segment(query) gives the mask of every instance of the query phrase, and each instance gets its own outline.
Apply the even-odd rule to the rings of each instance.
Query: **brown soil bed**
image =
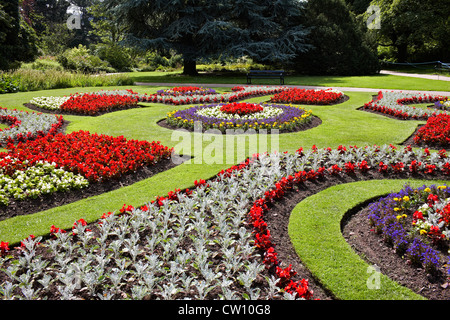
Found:
[[[393,177],[376,172],[374,173],[339,176],[331,176],[315,181],[307,181],[285,194],[281,200],[271,205],[265,216],[265,220],[268,224],[271,231],[272,241],[275,245],[275,249],[278,253],[278,257],[285,267],[292,263],[293,269],[298,272],[297,279],[302,278],[308,279],[310,286],[314,291],[314,298],[325,300],[335,300],[333,294],[323,287],[319,280],[314,277],[295,252],[288,233],[289,216],[296,205],[306,198],[337,184],[376,179],[406,179],[410,178],[421,179],[430,179],[430,176],[422,175],[412,175],[407,173]],[[382,273],[414,291],[430,299],[450,299],[450,292],[439,286],[443,284],[442,280],[433,279],[429,280],[423,270],[419,270],[410,266],[381,241],[380,237],[370,232],[370,227],[363,214],[358,214],[360,207],[348,214],[342,223],[343,227],[343,234],[357,253],[369,256],[370,252],[376,259],[367,262],[371,264],[377,264],[381,269]],[[432,179],[448,179],[448,176],[436,175]],[[365,241],[370,236],[372,241]],[[408,275],[405,271],[409,268]]]
[[[321,125],[322,121],[319,117],[313,116],[312,117],[311,121],[310,121],[299,126],[294,131],[282,130],[279,131],[280,134],[287,133],[291,133],[309,130],[318,126]],[[185,131],[194,132],[194,128],[184,128],[174,127],[168,124],[165,118],[157,122],[157,124],[162,127],[167,129],[174,130],[178,130]],[[248,132],[244,131],[244,134],[248,134]],[[203,130],[204,133],[207,130]],[[213,133],[215,132],[210,132]]]
[[[331,106],[343,103],[349,100],[350,99],[349,96],[345,95],[342,98],[335,102],[330,104],[318,104],[310,103],[312,104],[300,103],[293,103],[285,101],[286,102],[272,102],[269,100],[266,102],[271,103],[277,103],[288,104],[306,106],[312,105],[317,106]]]

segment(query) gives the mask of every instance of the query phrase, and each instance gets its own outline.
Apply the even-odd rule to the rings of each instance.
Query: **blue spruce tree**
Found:
[[[309,31],[301,25],[301,12],[302,2],[295,0],[179,0],[105,0],[104,4],[106,9],[111,11],[119,21],[127,26],[127,39],[129,43],[144,49],[153,49],[167,52],[173,50],[183,56],[185,74],[196,75],[196,62],[200,59],[222,58],[247,56],[258,62],[272,64],[284,64],[291,60],[300,52],[306,51],[310,46],[304,41]]]

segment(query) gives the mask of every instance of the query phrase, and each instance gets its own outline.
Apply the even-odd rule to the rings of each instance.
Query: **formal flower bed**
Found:
[[[52,96],[48,97],[43,96],[41,97],[36,97],[31,100],[30,99],[30,104],[32,104],[39,108],[53,111],[56,110],[60,110],[60,106],[67,101],[70,97],[65,96],[63,97],[56,97]]]
[[[421,108],[407,105],[409,104],[432,103],[446,99],[445,97],[418,93],[416,94],[388,91],[385,92],[379,91],[378,96],[368,103],[364,104],[363,109],[371,110],[402,119],[425,120],[432,116],[447,112],[444,110],[440,110],[429,108]]]
[[[295,88],[292,88],[276,94],[272,97],[271,96],[270,102],[277,103],[309,104],[327,105],[336,103],[343,99],[344,95],[342,91],[332,89],[322,90],[319,89],[311,90]]]
[[[174,87],[169,89],[159,90],[157,91],[157,95],[163,96],[167,95],[172,96],[182,96],[203,95],[207,95],[216,94],[215,90],[211,88],[206,88],[194,86],[182,86],[180,87]]]
[[[392,246],[399,255],[405,256],[412,265],[421,267],[427,272],[433,274],[440,272],[446,267],[450,276],[448,249],[450,232],[449,228],[450,216],[450,189],[445,185],[427,185],[414,189],[406,185],[400,192],[390,194],[369,205],[369,221],[375,232],[381,235],[386,243]]]
[[[436,101],[434,105],[437,109],[442,109],[446,110],[450,108],[450,101],[448,97],[444,99],[439,101]]]
[[[28,198],[34,199],[43,194],[50,194],[56,192],[62,192],[86,187],[89,183],[83,176],[66,171],[60,168],[58,170],[55,165],[47,162],[40,161],[29,167],[26,161],[19,166],[27,168],[23,170],[15,170],[12,174],[0,173],[0,204],[6,206],[10,204],[10,199],[21,200]],[[2,161],[11,161],[12,166],[16,166],[17,159],[7,157]],[[3,172],[3,168],[0,168]]]
[[[418,129],[414,137],[414,142],[418,144],[424,144],[432,146],[448,147],[450,144],[450,114],[440,114],[432,117],[429,117],[426,124]]]
[[[285,131],[293,131],[303,124],[308,123],[312,118],[312,112],[299,107],[283,105],[267,104],[246,104],[217,104],[196,106],[183,110],[178,110],[168,113],[167,123],[174,128],[183,128],[194,129],[195,123],[201,123],[203,130],[213,129],[217,129],[224,133],[228,129],[241,129],[246,130],[250,129],[259,130],[264,129],[270,131],[274,129]],[[250,112],[244,111],[245,110],[250,110]]]
[[[278,268],[278,278],[267,270],[254,243],[252,231],[246,227],[248,205],[262,196],[267,189],[266,183],[273,183],[280,178],[280,171],[268,176],[260,170],[261,166],[274,164],[278,157],[272,155],[232,168],[209,181],[198,181],[194,189],[174,192],[138,208],[124,205],[118,214],[106,213],[99,222],[89,225],[82,219],[75,222],[72,230],[62,230],[55,226],[51,227],[51,238],[45,241],[31,236],[23,240],[21,246],[14,250],[5,242],[1,242],[1,249],[0,296],[4,299],[153,299],[273,299],[310,297],[306,280],[294,285],[291,279],[294,274],[289,268]]]
[[[131,95],[110,94],[94,93],[91,94],[87,93],[80,95],[72,95],[67,101],[60,105],[59,109],[64,112],[86,115],[95,115],[100,113],[113,111],[137,106],[138,100],[137,98]]]
[[[30,104],[42,109],[58,112],[85,115],[97,115],[101,113],[114,111],[134,107],[136,107],[138,102],[147,101],[148,94],[142,94],[129,90],[103,90],[93,93],[76,93],[69,96],[59,97],[36,97],[30,100]]]
[[[262,106],[257,104],[247,103],[229,103],[231,104],[226,104],[221,106],[220,111],[224,113],[229,114],[243,116],[260,112],[264,110]]]
[[[450,163],[445,152],[431,153],[426,150],[398,149],[393,146],[345,147],[319,149],[314,146],[311,150],[298,149],[295,154],[282,153],[260,154],[239,165],[219,172],[215,179],[195,181],[195,187],[182,191],[177,189],[138,208],[125,205],[118,213],[105,213],[100,221],[89,225],[82,219],[75,222],[72,230],[62,230],[53,225],[50,231],[52,238],[39,244],[42,240],[29,236],[16,251],[5,242],[1,242],[0,295],[3,299],[145,299],[157,299],[192,298],[196,299],[235,298],[268,299],[291,298],[314,298],[306,279],[299,278],[292,266],[285,266],[279,259],[265,217],[266,210],[296,185],[304,182],[334,176],[361,174],[369,178],[372,171],[390,176],[421,173],[430,176],[438,174],[450,175]],[[430,209],[432,200],[436,210],[446,210],[448,194],[443,185],[406,194],[400,193],[392,197],[393,203],[394,221],[403,222],[405,210],[415,210],[412,214],[418,227],[418,236],[434,237],[433,229],[417,222],[424,217],[432,217],[435,211],[424,207],[425,202]],[[432,270],[434,254],[417,241],[405,249],[413,260],[415,256],[428,270]],[[414,206],[421,210],[422,216],[416,213]],[[446,228],[441,228],[441,234],[446,234]],[[438,205],[438,198],[446,203]]]
[[[49,115],[31,112],[21,111],[14,109],[0,108],[0,121],[9,124],[10,127],[0,130],[0,145],[4,146],[9,143],[34,139],[49,134],[53,136],[63,124],[64,120],[61,116]]]
[[[123,136],[115,137],[82,131],[78,131],[66,135],[61,133],[54,135],[48,135],[41,138],[16,145],[8,145],[9,152],[0,154],[0,158],[10,157],[18,160],[21,165],[26,162],[28,166],[32,166],[41,161],[53,163],[59,168],[81,175],[90,181],[102,181],[119,177],[127,173],[132,172],[145,165],[155,164],[163,159],[170,159],[173,150],[156,141],[151,142],[135,140],[127,140]],[[2,171],[11,173],[15,171],[17,163],[2,160]]]
[[[206,103],[204,104],[215,103],[221,103],[232,102],[253,97],[267,95],[271,95],[286,90],[286,87],[280,86],[237,86],[232,88],[232,92],[222,93],[204,93],[198,94],[194,93],[190,94],[177,95],[163,94],[157,93],[146,97],[146,102],[153,102],[177,105],[194,104]],[[178,87],[179,92],[183,90]]]

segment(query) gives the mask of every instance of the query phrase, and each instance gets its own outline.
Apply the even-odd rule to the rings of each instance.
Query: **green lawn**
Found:
[[[167,112],[174,110],[176,106],[145,103],[143,108],[125,110],[111,113],[96,117],[64,116],[70,122],[66,133],[83,130],[116,136],[124,136],[130,139],[153,140],[174,148],[176,152],[193,156],[193,160],[168,171],[125,188],[32,215],[22,216],[0,222],[0,239],[13,243],[21,240],[30,234],[41,235],[47,233],[52,223],[63,228],[70,227],[75,219],[83,218],[88,221],[95,221],[105,212],[118,210],[125,203],[137,206],[176,188],[190,187],[196,179],[207,179],[221,170],[241,161],[255,153],[248,150],[248,141],[255,135],[246,135],[244,139],[236,139],[234,148],[225,148],[218,159],[223,161],[214,164],[217,155],[208,153],[208,147],[215,143],[220,143],[227,147],[226,137],[214,135],[202,135],[165,129],[155,124],[159,120],[165,118]],[[267,147],[259,148],[258,152],[273,151],[275,150],[293,152],[300,147],[310,148],[314,145],[321,148],[328,147],[335,148],[340,145],[367,145],[400,144],[409,137],[421,121],[400,121],[357,110],[363,104],[371,99],[371,93],[345,92],[351,98],[344,103],[332,106],[303,106],[309,109],[322,120],[322,125],[306,131],[279,135],[279,141],[267,140]],[[45,95],[64,95],[81,89],[61,89],[43,92],[11,94],[0,96],[0,105],[27,110],[22,105],[34,96]],[[143,87],[133,87],[131,88],[143,92],[151,92],[160,88]],[[252,98],[248,101],[267,101],[268,97]],[[199,151],[195,146],[200,141],[204,151]],[[97,88],[83,88],[85,92],[99,89]]]
[[[47,235],[51,225],[63,228],[70,228],[75,220],[82,218],[89,222],[97,220],[104,212],[119,210],[124,203],[136,206],[142,205],[159,195],[164,195],[177,188],[184,189],[192,186],[195,180],[210,178],[221,170],[241,161],[253,153],[246,143],[257,136],[246,135],[232,143],[233,148],[229,148],[225,137],[218,135],[199,134],[169,130],[158,126],[155,122],[166,117],[167,112],[186,107],[146,103],[141,108],[119,111],[96,117],[64,116],[70,123],[66,132],[82,130],[135,139],[160,141],[165,145],[175,148],[175,152],[194,156],[193,160],[127,187],[56,208],[25,216],[20,216],[0,222],[0,240],[15,244],[31,234],[38,235]],[[344,92],[351,98],[344,103],[332,106],[304,106],[323,121],[321,125],[306,131],[279,135],[276,141],[268,137],[267,144],[261,143],[257,153],[275,150],[293,152],[300,147],[307,149],[315,145],[320,148],[355,145],[361,146],[390,144],[399,145],[410,136],[422,121],[401,121],[357,110],[373,96],[370,92]],[[329,236],[335,238],[329,241],[336,244],[346,265],[342,267],[346,273],[338,277],[332,265],[326,266],[327,260],[323,258],[305,258],[312,271],[333,291],[346,274],[353,274],[353,265],[349,262],[354,261],[358,269],[354,276],[362,278],[366,265],[353,255],[346,260],[351,254],[335,230],[342,214],[352,207],[376,195],[380,195],[402,186],[401,182],[370,182],[348,186],[338,186],[306,199],[295,208],[289,232],[295,241],[299,238],[296,248],[302,257],[319,245],[313,238],[301,238],[309,224],[303,224],[303,220],[315,223],[320,214],[325,229],[334,228]],[[288,82],[305,85],[392,88],[434,90],[449,90],[447,82],[390,76],[375,76],[371,77],[302,77],[290,78]],[[0,95],[0,106],[28,110],[22,105],[37,96],[61,96],[76,92],[91,92],[101,90],[97,88],[76,88]],[[230,83],[239,79],[242,84],[245,79],[229,77],[192,79],[176,75],[152,73],[133,73],[134,81],[171,82],[190,82],[196,80],[210,83]],[[336,293],[339,297],[356,299],[369,297],[378,299],[377,293],[353,293],[350,285]],[[393,286],[391,297],[410,299],[416,296],[386,280],[386,286]],[[163,87],[143,86],[130,86],[134,91],[152,93]],[[207,153],[212,144],[225,146],[221,155]],[[269,100],[267,96],[248,100],[257,102]],[[230,90],[226,88],[214,88],[220,91]],[[199,143],[202,147],[203,152],[196,147]],[[228,160],[217,163],[217,159]]]

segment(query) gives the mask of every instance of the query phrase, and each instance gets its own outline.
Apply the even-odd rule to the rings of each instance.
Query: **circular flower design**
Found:
[[[308,123],[312,118],[312,114],[310,110],[305,110],[304,108],[287,105],[262,104],[213,104],[209,105],[194,106],[184,110],[178,110],[168,113],[167,122],[170,126],[181,128],[193,129],[195,123],[200,122],[203,130],[214,129],[219,129],[222,133],[229,129],[253,129],[257,131],[263,129],[269,132],[274,129],[282,131],[294,131],[299,128],[302,124]],[[247,109],[251,111],[246,112]]]

